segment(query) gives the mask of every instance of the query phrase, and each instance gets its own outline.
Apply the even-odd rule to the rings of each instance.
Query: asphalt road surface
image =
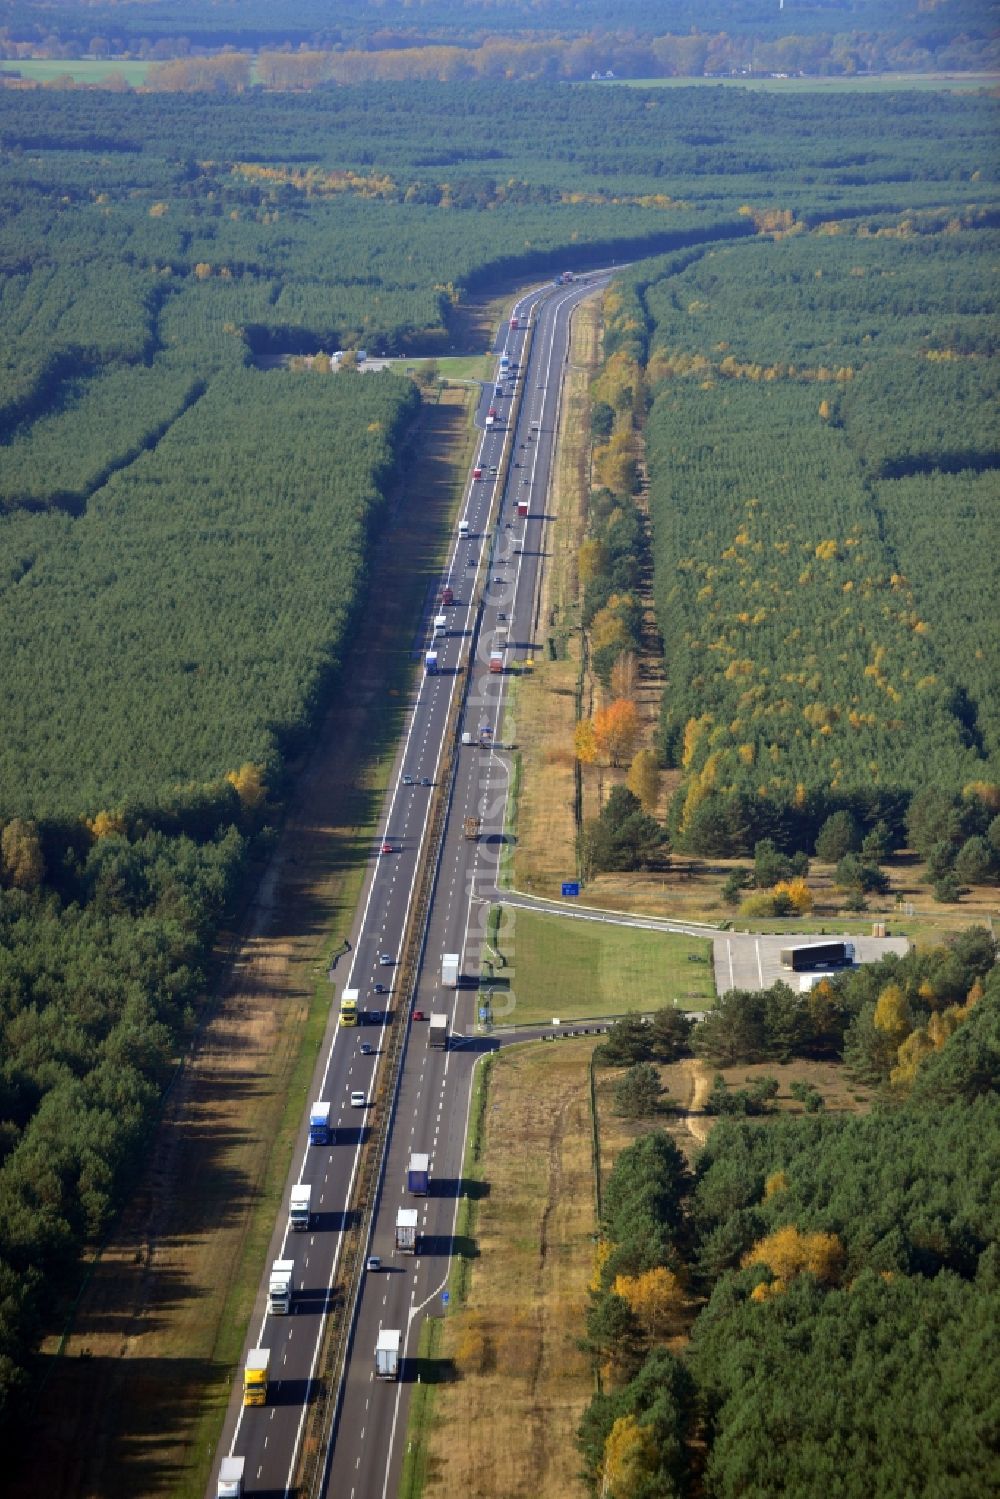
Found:
[[[432,787],[439,777],[452,702],[465,680],[456,672],[464,648],[475,641],[468,693],[459,727],[475,741],[456,755],[448,796],[448,819],[428,923],[414,1010],[447,1012],[453,1040],[446,1050],[429,1047],[427,1023],[410,1022],[393,1115],[369,1250],[382,1258],[383,1270],[366,1274],[357,1306],[347,1369],[328,1450],[325,1491],[342,1499],[373,1499],[396,1494],[421,1322],[440,1310],[455,1230],[474,1061],[496,1042],[475,1037],[476,976],[503,835],[509,771],[502,752],[478,738],[500,739],[506,670],[534,654],[538,580],[546,534],[545,506],[572,308],[608,276],[596,275],[566,287],[545,286],[522,298],[512,311],[532,325],[529,359],[525,329],[502,329],[496,347],[497,379],[483,390],[477,417],[482,436],[463,511],[470,538],[456,538],[442,582],[455,590],[453,607],[431,602],[420,636],[421,654],[437,649],[440,671],[422,675],[415,690],[347,959],[339,960],[328,1031],[309,1096],[331,1102],[336,1143],[309,1147],[306,1107],[244,1350],[270,1349],[271,1388],[267,1406],[244,1409],[241,1403],[242,1360],[217,1456],[243,1455],[247,1495],[285,1496],[292,1491],[325,1325],[339,1295],[338,1268],[361,1145],[372,1125],[369,1107],[350,1104],[352,1090],[372,1097],[380,1086],[394,974],[428,824]],[[290,1315],[267,1314],[267,1285],[271,1262],[280,1258],[294,1261],[294,1299]],[[403,1363],[399,1382],[374,1380],[374,1347],[381,1328],[401,1330]],[[288,1197],[293,1184],[312,1185],[314,1222],[309,1230],[292,1233],[287,1226]],[[394,1251],[396,1212],[401,1205],[418,1207],[420,1236],[417,1254]],[[410,1151],[430,1154],[431,1186],[429,1196],[410,1200],[404,1188]],[[366,1022],[353,1029],[338,1024],[339,998],[344,987],[358,988]],[[460,953],[460,988],[441,987],[442,954]],[[480,839],[465,839],[462,824],[467,815],[483,819]],[[505,672],[489,671],[490,651],[502,645]],[[508,440],[512,458],[503,495],[497,493]],[[480,560],[486,581],[481,602],[472,595]],[[446,634],[434,638],[434,617],[447,617]],[[500,518],[491,533],[486,523],[497,500]],[[517,366],[500,379],[501,356]],[[491,405],[498,415],[485,426]]]

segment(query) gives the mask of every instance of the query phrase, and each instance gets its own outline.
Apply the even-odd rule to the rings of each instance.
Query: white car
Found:
[[[367,1096],[365,1092],[360,1090],[352,1090],[350,1097],[350,1103],[352,1107],[365,1107],[367,1104]]]

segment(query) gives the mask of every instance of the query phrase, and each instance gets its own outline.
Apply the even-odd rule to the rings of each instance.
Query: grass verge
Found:
[[[436,1383],[422,1378],[414,1390],[411,1401],[407,1440],[398,1493],[399,1499],[421,1499],[427,1474],[428,1451],[424,1438],[432,1420]],[[439,1364],[443,1325],[440,1318],[428,1317],[422,1325],[417,1352],[418,1364],[421,1370]]]
[[[565,918],[505,907],[498,934],[503,986],[510,988],[511,1007],[502,1017],[507,1024],[545,1023],[555,1015],[562,1020],[578,1020],[635,1010],[648,1011],[675,1004],[688,1011],[710,1008],[715,996],[710,942],[699,938]]]

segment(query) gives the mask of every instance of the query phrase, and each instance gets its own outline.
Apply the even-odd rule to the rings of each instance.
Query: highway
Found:
[[[505,672],[534,654],[538,581],[544,552],[545,506],[572,308],[608,278],[602,274],[571,285],[539,287],[514,304],[520,327],[501,329],[496,346],[497,378],[484,388],[476,419],[482,433],[462,515],[470,535],[456,537],[441,584],[453,588],[454,604],[429,607],[421,654],[436,649],[439,668],[416,681],[348,956],[339,959],[330,1021],[310,1095],[331,1102],[335,1138],[329,1145],[308,1145],[308,1118],[303,1120],[244,1350],[269,1348],[271,1380],[267,1406],[243,1408],[241,1360],[208,1494],[215,1495],[219,1457],[245,1457],[245,1494],[285,1497],[293,1491],[327,1320],[341,1293],[338,1277],[349,1205],[375,1108],[391,1111],[391,1124],[367,1252],[380,1255],[383,1268],[363,1276],[346,1371],[322,1457],[324,1492],[350,1499],[396,1494],[422,1319],[441,1310],[457,1216],[474,1061],[495,1042],[475,1036],[476,975],[502,843],[509,770],[501,746]],[[444,764],[451,764],[447,818],[426,928],[413,1012],[447,1011],[453,1041],[446,1050],[428,1046],[428,1024],[410,1018],[398,1081],[383,1075],[394,998],[394,976],[429,825],[432,797]],[[401,1330],[403,1375],[398,1382],[374,1380],[374,1348],[380,1328]],[[267,1314],[269,1265],[279,1258],[294,1261],[292,1314]],[[420,1238],[416,1255],[396,1253],[393,1234],[399,1206],[418,1207]],[[294,1184],[311,1185],[314,1219],[309,1231],[291,1232],[287,1222],[288,1199]],[[430,1154],[430,1195],[410,1200],[404,1189],[410,1151]],[[342,989],[358,989],[365,1023],[349,1028],[338,1023]],[[441,987],[442,954],[460,953],[460,987]],[[462,821],[471,815],[483,820],[479,840],[465,838]],[[459,669],[472,649],[463,715],[454,714],[467,680]],[[504,673],[489,670],[490,650],[503,649]],[[448,760],[451,733],[472,737]],[[446,634],[434,637],[434,618],[446,615]],[[355,1089],[366,1096],[364,1105],[350,1103]],[[501,360],[512,366],[501,379]]]

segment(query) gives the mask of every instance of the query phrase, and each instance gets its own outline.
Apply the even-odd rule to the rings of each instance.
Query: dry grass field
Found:
[[[440,1357],[453,1363],[455,1379],[436,1388],[425,1430],[424,1499],[493,1499],[516,1495],[544,1499],[584,1499],[573,1435],[592,1388],[589,1362],[578,1347],[591,1262],[595,1218],[587,1064],[593,1042],[583,1038],[551,1046],[518,1047],[503,1055],[494,1068],[489,1088],[482,1172],[489,1189],[477,1208],[477,1248],[466,1305],[444,1321],[438,1345]]]

